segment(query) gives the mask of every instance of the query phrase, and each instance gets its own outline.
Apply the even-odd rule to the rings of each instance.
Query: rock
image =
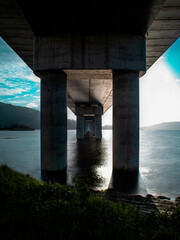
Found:
[[[131,197],[135,200],[140,201],[144,201],[145,199],[143,196],[139,195],[134,195]]]
[[[160,199],[165,200],[170,200],[170,198],[165,196],[159,196],[156,198]]]
[[[146,197],[148,199],[154,198],[154,196],[150,194],[147,194]]]
[[[175,201],[180,202],[180,197],[176,197]]]
[[[98,196],[112,201],[116,203],[120,201],[125,204],[129,204],[133,206],[140,212],[147,214],[153,212],[157,214],[159,214],[157,210],[161,213],[167,212],[167,208],[169,213],[173,212],[174,207],[175,208],[180,207],[180,197],[177,197],[175,201],[170,201],[169,202],[170,198],[165,196],[160,196],[156,197],[150,194],[147,194],[146,197],[139,195],[134,195],[122,193],[116,190],[112,189],[109,189],[102,192],[100,191],[94,191],[94,193]]]

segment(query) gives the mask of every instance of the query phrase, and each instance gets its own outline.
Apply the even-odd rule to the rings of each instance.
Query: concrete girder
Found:
[[[95,34],[88,35],[76,34],[58,34],[60,35],[44,36],[36,36],[35,41],[34,50],[35,48],[34,57],[34,71],[50,69],[123,69],[130,69],[136,71],[140,70],[144,71],[146,70],[145,57],[145,38],[141,36],[132,35],[110,34],[105,35]]]
[[[78,115],[102,115],[103,113],[103,107],[101,106],[83,106],[85,107],[80,106],[76,106],[75,110],[75,114]]]

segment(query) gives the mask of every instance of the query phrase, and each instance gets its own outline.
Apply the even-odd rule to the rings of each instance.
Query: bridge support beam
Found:
[[[113,70],[113,171],[120,170],[138,170],[139,166],[139,72],[137,71]]]
[[[67,165],[67,90],[67,79],[66,75],[63,71],[59,70],[52,70],[48,71],[40,71],[41,81],[41,170],[56,171],[65,169]]]

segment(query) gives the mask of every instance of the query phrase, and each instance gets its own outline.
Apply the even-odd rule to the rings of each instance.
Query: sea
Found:
[[[155,196],[165,196],[171,198],[173,200],[180,195],[180,131],[162,130],[144,130],[140,129],[140,165],[139,174],[135,178],[127,177],[123,178],[118,190],[129,194],[138,194],[144,196],[151,194]],[[76,141],[76,130],[68,130],[68,158],[67,169],[65,179],[65,183],[73,186],[78,178],[84,176],[84,178],[92,189],[97,190],[104,190],[114,188],[114,183],[112,179],[112,130],[103,130],[101,141],[97,141],[86,139],[83,141]],[[44,177],[41,172],[40,163],[40,130],[33,131],[0,131],[0,165],[5,164],[17,171],[28,174],[41,181],[43,181]]]

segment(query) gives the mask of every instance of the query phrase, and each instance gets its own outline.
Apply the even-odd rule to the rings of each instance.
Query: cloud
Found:
[[[11,89],[5,88],[0,88],[0,96],[9,96],[18,94],[22,94],[22,93],[27,91],[27,89],[17,88],[9,88]]]
[[[40,93],[40,79],[36,76],[35,76],[33,72],[22,60],[5,42],[1,37],[0,39],[0,101],[7,103],[10,103],[15,105],[24,106],[35,108],[39,108],[40,102],[39,91]]]
[[[40,78],[39,78],[35,75],[32,73],[28,76],[28,80],[38,83],[40,83]]]
[[[147,72],[140,80],[140,116],[141,126],[151,125],[162,122],[180,121],[180,90],[178,82],[173,73],[165,62],[163,58],[159,58],[158,60]]]
[[[0,77],[0,82],[10,81],[14,81],[18,80],[27,84],[30,82],[34,82],[39,84],[40,83],[40,79],[36,76],[34,75],[32,71],[28,66],[23,63],[17,63],[19,64],[11,63],[6,63],[6,65],[3,65],[1,64]]]
[[[37,99],[32,101],[27,104],[26,107],[39,109],[40,107],[40,98]]]
[[[20,99],[18,100],[11,100],[10,103],[12,104],[19,105],[23,105],[27,103],[25,100]]]
[[[180,79],[176,79],[176,82],[179,83],[180,83]]]

